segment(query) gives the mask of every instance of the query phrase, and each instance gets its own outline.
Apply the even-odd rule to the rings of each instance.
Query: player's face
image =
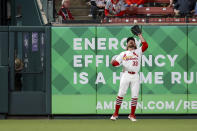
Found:
[[[129,40],[127,44],[127,49],[130,48],[132,48],[137,49],[135,41],[131,40]]]

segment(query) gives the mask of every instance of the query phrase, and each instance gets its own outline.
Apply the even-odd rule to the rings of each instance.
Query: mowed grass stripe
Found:
[[[0,120],[0,131],[133,131],[184,131],[196,131],[197,127],[197,119],[140,119],[136,122],[132,122],[126,119],[120,119],[116,121],[113,121],[105,119],[98,119],[100,120],[94,119],[92,120],[88,119],[82,120]]]

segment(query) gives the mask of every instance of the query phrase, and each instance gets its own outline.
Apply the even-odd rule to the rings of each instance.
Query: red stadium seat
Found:
[[[165,18],[149,18],[149,23],[165,23]]]
[[[137,8],[136,14],[140,15],[138,14],[148,15],[146,14],[155,15],[173,15],[174,13],[174,12],[173,8],[169,7],[140,7],[142,8]]]
[[[186,21],[186,19],[184,18],[174,18],[173,24],[174,23],[185,23]]]
[[[186,19],[184,18],[149,18],[149,23],[186,23]]]
[[[156,3],[170,3],[170,0],[146,0],[147,2],[148,4],[148,2],[151,3],[155,2]]]
[[[108,20],[106,19],[103,20],[102,23],[135,23],[133,24],[138,23],[138,24],[149,23],[188,23],[186,22],[193,23],[197,23],[197,18],[173,18],[167,17],[169,18],[159,17],[155,18],[151,17],[144,18],[130,17],[127,17],[123,18],[109,18]]]
[[[197,18],[189,18],[189,23],[197,23]]]
[[[129,23],[146,23],[146,18],[129,18]]]

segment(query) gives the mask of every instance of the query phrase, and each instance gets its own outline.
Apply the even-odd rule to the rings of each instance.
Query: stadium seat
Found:
[[[133,23],[146,23],[146,19],[144,18],[130,18],[130,22]]]
[[[167,20],[165,18],[149,18],[149,23],[163,23]]]
[[[197,23],[197,18],[189,18],[189,23]]]
[[[154,17],[141,18],[133,17],[117,18],[112,18],[111,16],[111,18],[103,20],[102,23],[132,23],[136,24],[136,23],[140,24],[149,23],[188,23],[186,22],[193,23],[197,23],[197,18],[189,18],[187,21],[187,18],[178,18],[166,17],[168,18],[162,17],[158,17],[152,18]]]
[[[185,18],[149,18],[149,23],[185,23],[186,22]]]
[[[174,12],[173,8],[169,7],[140,7],[142,8],[137,8],[136,14],[138,15],[142,14],[140,15],[173,15],[174,13]]]
[[[154,3],[152,2],[159,3],[170,3],[170,0],[147,0],[147,4],[149,2],[150,3]]]

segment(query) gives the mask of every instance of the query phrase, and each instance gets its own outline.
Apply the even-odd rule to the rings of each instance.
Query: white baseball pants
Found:
[[[130,86],[131,92],[131,98],[138,98],[139,94],[140,84],[139,74],[138,73],[132,74],[130,74],[126,71],[124,72],[123,73],[120,80],[120,85],[118,95],[120,97],[124,97],[126,95],[128,87]]]

